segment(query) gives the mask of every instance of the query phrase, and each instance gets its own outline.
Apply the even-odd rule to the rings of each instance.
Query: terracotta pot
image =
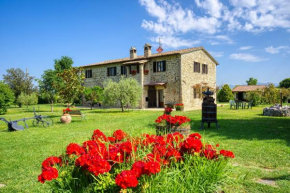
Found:
[[[148,72],[144,72],[144,75],[148,75]]]
[[[170,133],[170,128],[167,126],[160,126],[156,125],[156,135],[162,135]]]
[[[60,119],[61,123],[63,123],[67,124],[71,122],[71,116],[68,114],[63,114]]]
[[[187,126],[172,126],[171,129],[171,133],[179,132],[180,133],[184,135],[189,135],[191,130],[191,126],[189,125]]]

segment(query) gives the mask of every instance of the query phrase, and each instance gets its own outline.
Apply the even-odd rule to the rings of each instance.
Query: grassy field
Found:
[[[72,123],[65,125],[60,123],[59,119],[62,112],[63,106],[59,105],[55,107],[55,112],[51,114],[49,105],[39,105],[39,114],[51,116],[55,123],[52,128],[32,127],[32,121],[27,121],[29,128],[23,131],[11,132],[7,132],[7,126],[4,122],[0,121],[0,192],[49,192],[48,186],[37,181],[37,177],[41,171],[41,164],[44,159],[51,155],[59,155],[64,152],[67,145],[71,142],[81,143],[89,138],[92,134],[93,130],[100,129],[106,134],[110,135],[114,130],[121,129],[133,135],[144,133],[155,133],[154,120],[163,112],[153,111],[143,111],[135,110],[122,113],[118,110],[96,110],[83,109],[82,111],[86,116],[86,120],[81,121],[80,118],[74,117]],[[230,161],[233,168],[229,184],[223,188],[227,192],[289,192],[290,188],[290,118],[270,117],[265,117],[261,115],[263,106],[250,109],[231,110],[228,105],[223,107],[218,107],[218,118],[220,127],[219,131],[213,126],[200,131],[201,110],[178,113],[180,115],[185,115],[189,117],[193,120],[192,132],[200,132],[207,142],[219,143],[221,147],[231,150],[235,153],[236,158]],[[33,117],[32,107],[27,108],[10,108],[7,114],[0,117],[13,120],[25,117]],[[257,183],[260,179],[273,180],[276,184],[273,186]],[[1,188],[1,184],[6,186]],[[173,112],[174,116],[177,112]]]

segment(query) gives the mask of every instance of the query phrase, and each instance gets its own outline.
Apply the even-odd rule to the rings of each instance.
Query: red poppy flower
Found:
[[[44,183],[46,180],[51,181],[52,179],[56,179],[58,176],[58,170],[56,168],[50,167],[45,167],[47,168],[43,168],[42,173],[38,176],[38,180],[42,183]]]
[[[144,167],[146,163],[142,161],[139,161],[135,162],[132,166],[131,171],[134,171],[137,178],[142,177],[140,176],[145,173],[143,171],[143,167]]]

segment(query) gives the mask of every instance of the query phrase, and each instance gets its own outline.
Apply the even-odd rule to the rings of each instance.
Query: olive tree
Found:
[[[124,107],[128,105],[132,107],[132,108],[137,106],[142,94],[142,88],[136,80],[132,78],[124,78],[122,77],[119,82],[115,82],[110,79],[105,82],[104,95],[104,100],[105,104],[112,105],[114,105],[119,104],[122,110],[123,113],[124,111]]]
[[[17,101],[23,105],[26,105],[28,109],[29,104],[30,105],[33,105],[38,104],[38,98],[37,93],[33,92],[35,93],[29,94],[21,93],[19,96]]]

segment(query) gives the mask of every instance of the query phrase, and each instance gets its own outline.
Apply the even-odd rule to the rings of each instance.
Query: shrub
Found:
[[[186,138],[179,133],[170,134],[162,136],[151,135],[145,134],[140,137],[132,137],[121,130],[115,131],[111,137],[107,137],[99,130],[95,130],[91,140],[86,141],[81,145],[74,143],[69,144],[66,149],[66,154],[57,157],[51,156],[44,160],[42,164],[42,173],[38,176],[38,180],[42,183],[48,182],[51,187],[53,192],[64,192],[68,191],[79,192],[170,192],[184,192],[189,189],[192,192],[215,192],[218,186],[222,184],[226,177],[227,173],[227,164],[228,158],[235,158],[234,154],[230,151],[224,150],[217,150],[218,144],[214,146],[202,142],[200,134],[196,133],[191,134]]]
[[[262,100],[262,93],[259,91],[250,91],[252,92],[248,92],[247,95],[247,99],[248,101],[252,101],[252,105],[255,106],[257,106],[261,104]]]
[[[34,105],[38,103],[38,97],[36,93],[29,94],[21,93],[18,98],[17,101],[19,103],[22,105],[26,105],[28,109],[29,104],[30,105]]]
[[[14,99],[15,99],[13,91],[10,89],[9,85],[5,84],[1,81],[0,82],[0,114],[5,114],[7,111],[7,106],[8,106],[13,103]]]
[[[228,102],[230,100],[234,99],[234,97],[232,93],[232,91],[229,86],[230,85],[224,84],[226,85],[223,85],[222,89],[218,92],[218,96],[217,97],[219,102]]]
[[[264,90],[262,97],[262,103],[268,104],[272,104],[279,103],[280,99],[279,94],[279,90],[276,88],[275,88],[274,84],[269,84]]]

